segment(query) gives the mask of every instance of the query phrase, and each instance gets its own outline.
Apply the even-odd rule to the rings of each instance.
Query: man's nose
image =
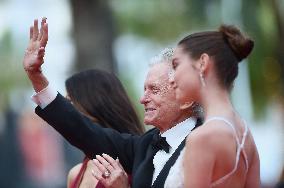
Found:
[[[147,103],[148,97],[144,94],[145,95],[141,96],[140,101],[141,104],[143,104]]]
[[[171,76],[170,75],[169,82],[173,89],[174,87],[174,89],[177,88],[177,85],[175,81],[174,82],[174,78],[175,77]]]

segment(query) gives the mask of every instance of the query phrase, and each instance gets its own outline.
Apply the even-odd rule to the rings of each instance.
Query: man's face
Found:
[[[152,125],[156,127],[162,131],[165,129],[167,129],[176,123],[177,123],[179,117],[181,113],[180,106],[176,101],[175,92],[172,86],[169,81],[169,77],[170,65],[163,63],[159,63],[161,64],[157,64],[150,68],[144,84],[144,95],[140,98],[140,103],[144,105],[145,111],[144,119],[144,123],[148,125]]]

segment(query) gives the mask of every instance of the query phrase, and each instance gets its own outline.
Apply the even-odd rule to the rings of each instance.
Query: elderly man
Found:
[[[196,125],[196,118],[192,117],[192,110],[191,105],[177,103],[174,90],[169,81],[169,77],[171,68],[170,62],[172,51],[168,50],[164,52],[156,58],[155,62],[150,69],[145,82],[144,93],[140,101],[144,105],[145,111],[144,123],[155,127],[141,136],[125,134],[121,134],[111,129],[103,128],[93,123],[81,114],[63,97],[58,93],[53,91],[48,85],[48,81],[41,71],[41,66],[43,62],[44,50],[47,43],[48,35],[48,26],[44,18],[39,32],[37,20],[34,21],[34,25],[30,31],[30,41],[23,62],[24,68],[34,88],[37,93],[33,97],[34,102],[39,105],[36,109],[36,113],[53,127],[69,141],[70,143],[84,151],[89,158],[93,158],[97,155],[104,153],[108,154],[114,158],[118,158],[127,173],[132,175],[132,187],[139,188],[152,187],[163,187],[166,178],[171,167],[174,163],[184,145],[185,138]],[[106,166],[113,164],[104,164],[106,168],[106,173],[101,174],[106,178],[111,175],[111,169]]]

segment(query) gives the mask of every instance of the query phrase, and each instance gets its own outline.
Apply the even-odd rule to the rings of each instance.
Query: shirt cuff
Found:
[[[48,86],[47,87],[40,91],[41,92],[36,93],[31,96],[32,101],[42,108],[43,109],[48,105],[55,99],[57,95],[57,91],[56,91],[52,88]]]

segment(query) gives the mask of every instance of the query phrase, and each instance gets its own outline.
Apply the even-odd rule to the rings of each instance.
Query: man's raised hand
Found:
[[[46,18],[43,18],[41,22],[41,26],[39,31],[38,24],[38,19],[34,20],[34,24],[30,28],[30,38],[28,46],[25,53],[23,64],[24,68],[28,74],[39,73],[41,72],[41,65],[44,63],[43,58],[45,54],[45,49],[48,39],[48,25],[46,21]]]
[[[49,83],[47,79],[43,74],[41,70],[41,65],[43,64],[44,60],[43,60],[45,53],[45,49],[48,39],[48,25],[46,21],[46,18],[43,18],[41,22],[41,26],[39,30],[38,25],[38,19],[34,20],[34,24],[30,28],[30,39],[24,56],[23,63],[24,70],[25,70],[32,84],[35,91],[38,92],[42,91],[43,89],[47,87]]]

